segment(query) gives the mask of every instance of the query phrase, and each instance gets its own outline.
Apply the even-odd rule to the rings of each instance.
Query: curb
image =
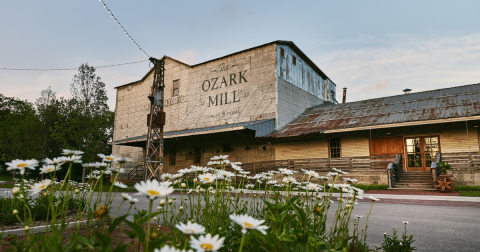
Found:
[[[25,236],[25,231],[22,227],[21,229],[15,229],[3,231],[4,238],[10,235]],[[30,234],[45,233],[46,231],[47,226],[49,227],[52,225],[44,225],[40,226],[37,226],[29,229],[30,233]],[[86,225],[87,220],[83,220],[85,221],[75,222],[69,222],[66,226],[65,230],[67,230],[71,229],[75,227],[76,227],[80,222],[82,227]],[[58,225],[62,225],[60,224],[55,224]]]

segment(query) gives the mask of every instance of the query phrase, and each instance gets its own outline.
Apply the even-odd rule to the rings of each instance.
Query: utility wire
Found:
[[[5,71],[44,71],[42,72],[51,71],[62,71],[77,70],[77,68],[68,68],[48,69],[37,69],[29,68],[31,69],[25,68],[4,68],[0,67],[0,69],[2,69]],[[99,66],[95,67],[95,69],[111,67],[115,67],[125,65],[140,63],[147,62],[150,60],[141,60],[143,61],[138,61],[125,63],[109,65]]]
[[[137,44],[137,43],[130,35],[117,19],[113,14],[109,8],[108,8],[103,0],[99,0],[102,4],[103,2],[103,7],[107,9],[109,14],[120,27],[126,35],[135,45],[140,50],[149,58],[151,57]]]

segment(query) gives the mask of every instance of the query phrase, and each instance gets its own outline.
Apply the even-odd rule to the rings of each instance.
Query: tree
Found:
[[[53,133],[56,140],[62,143],[65,148],[75,149],[84,151],[83,162],[90,162],[98,160],[97,153],[111,153],[111,145],[109,145],[113,136],[113,129],[114,113],[108,108],[105,86],[100,77],[95,75],[95,68],[91,67],[86,64],[82,64],[78,69],[78,73],[74,76],[72,84],[70,85],[71,97],[69,100],[61,100],[59,108],[61,116],[55,123],[55,129]],[[76,176],[81,175],[76,172]]]

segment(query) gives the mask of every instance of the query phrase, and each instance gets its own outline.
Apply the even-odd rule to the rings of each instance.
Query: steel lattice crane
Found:
[[[154,69],[153,84],[151,88],[151,93],[148,97],[151,103],[150,112],[147,117],[147,123],[148,129],[146,149],[144,179],[149,180],[153,178],[160,180],[160,177],[163,171],[164,142],[163,135],[163,130],[165,123],[165,112],[163,111],[164,97],[164,78],[165,64],[163,60],[154,58],[148,59],[153,63]]]

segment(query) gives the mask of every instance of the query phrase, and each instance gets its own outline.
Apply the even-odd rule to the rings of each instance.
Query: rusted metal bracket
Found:
[[[163,60],[159,60],[155,58],[150,58],[150,60],[154,66],[153,84],[151,89],[151,93],[148,97],[151,104],[150,113],[147,118],[148,131],[147,138],[145,162],[145,168],[144,179],[149,180],[153,178],[160,180],[160,177],[163,171],[164,149],[163,128],[165,124],[165,112],[163,111],[164,95],[164,79],[165,65]]]

